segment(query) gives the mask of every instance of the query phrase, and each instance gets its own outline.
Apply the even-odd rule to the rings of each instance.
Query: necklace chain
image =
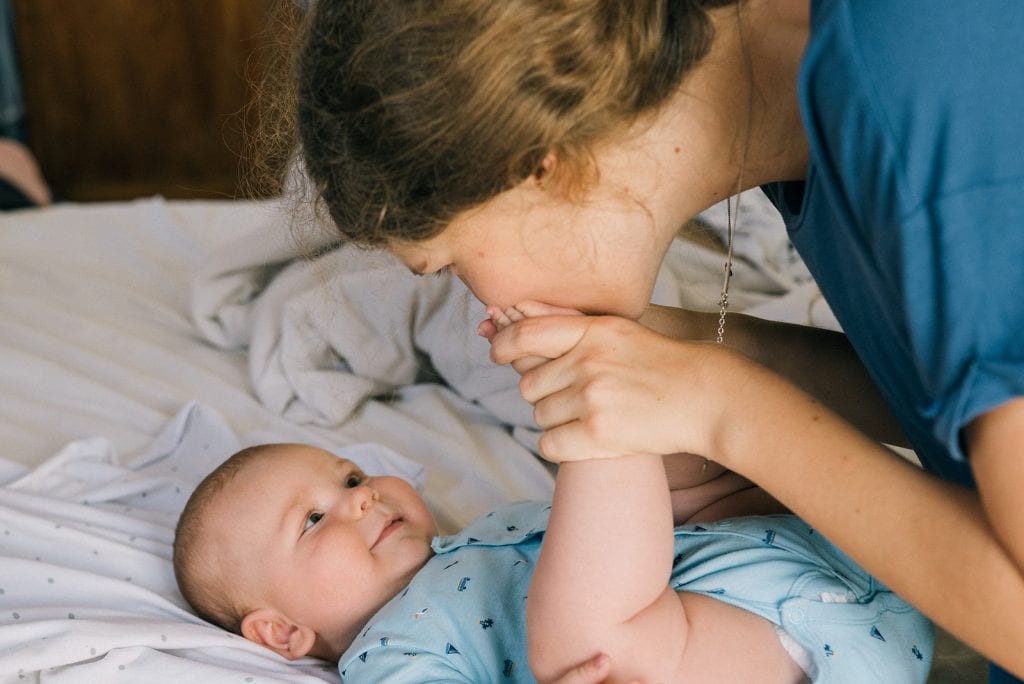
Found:
[[[728,297],[730,281],[732,274],[732,265],[736,220],[739,210],[740,197],[736,194],[736,205],[734,213],[732,206],[732,197],[727,198],[726,206],[727,214],[727,235],[726,256],[721,296],[719,302],[719,317],[716,340],[716,344],[722,344],[724,337],[726,318],[729,303]]]
[[[726,315],[729,303],[728,294],[730,281],[732,274],[732,262],[736,220],[736,216],[739,212],[740,198],[737,193],[735,212],[732,207],[732,197],[727,198],[726,206],[727,214],[727,240],[723,282],[721,296],[719,302],[719,319],[715,344],[722,344],[724,337]],[[706,457],[701,467],[701,472],[706,473],[712,461]]]

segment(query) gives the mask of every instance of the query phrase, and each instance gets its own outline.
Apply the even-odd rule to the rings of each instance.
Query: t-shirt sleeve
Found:
[[[993,186],[977,187],[948,195],[923,208],[921,223],[933,226],[906,254],[906,306],[911,319],[908,327],[921,368],[917,371],[936,384],[932,389],[935,399],[935,436],[949,447],[953,458],[964,458],[960,432],[973,419],[1011,399],[1024,396],[1024,266],[1020,261],[1024,248],[1024,179],[1015,179]]]

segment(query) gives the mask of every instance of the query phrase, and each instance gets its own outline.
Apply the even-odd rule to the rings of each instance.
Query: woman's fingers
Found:
[[[553,463],[562,463],[576,461],[617,458],[635,454],[616,448],[609,448],[599,443],[585,427],[583,421],[575,420],[544,431],[538,442],[538,448],[542,457],[546,460]]]
[[[518,312],[502,313],[492,345],[492,359],[499,363],[514,363],[524,370],[519,389],[524,399],[534,405],[536,423],[546,431],[539,445],[544,458],[556,462],[637,454],[660,454],[684,451],[711,455],[727,418],[728,397],[745,384],[742,357],[721,346],[679,342],[632,321],[612,316],[542,315],[518,320]],[[551,310],[540,305],[522,304],[527,311]]]
[[[611,455],[688,452],[707,454],[722,424],[723,411],[727,410],[727,385],[742,379],[742,369],[735,365],[734,353],[714,345],[677,342],[631,321],[613,317],[549,317],[527,320],[514,327],[525,329],[523,339],[507,339],[508,349],[502,348],[498,353],[514,353],[521,348],[552,354],[560,344],[565,350],[562,356],[525,374],[519,386],[523,397],[534,405],[538,423],[550,433],[544,443],[545,457],[555,461],[600,457],[601,452]],[[546,330],[532,331],[527,328],[529,323],[560,321]],[[727,366],[739,372],[722,375]]]

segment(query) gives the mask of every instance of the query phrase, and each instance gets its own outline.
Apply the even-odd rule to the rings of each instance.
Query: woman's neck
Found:
[[[762,1],[752,0],[712,12],[715,35],[710,51],[701,63],[685,78],[677,95],[660,111],[652,127],[671,132],[674,148],[682,148],[687,160],[676,159],[676,172],[683,174],[686,188],[702,187],[701,198],[712,203],[741,190],[771,182],[804,178],[807,161],[807,142],[800,116],[796,90],[798,70],[809,31],[809,0]]]
[[[751,77],[750,102],[752,139],[748,162],[750,166],[750,187],[776,181],[798,180],[804,178],[808,160],[808,144],[799,108],[797,89],[798,75],[810,28],[810,0],[759,0],[741,5],[741,26],[749,61],[747,69]]]
[[[626,196],[644,206],[667,241],[688,218],[739,191],[774,181],[803,179],[807,162],[807,143],[800,117],[796,95],[796,78],[808,31],[808,0],[750,0],[714,12],[715,37],[708,55],[685,78],[676,95],[652,115],[637,122],[623,137],[616,137],[594,150],[601,182],[594,195],[606,197]]]

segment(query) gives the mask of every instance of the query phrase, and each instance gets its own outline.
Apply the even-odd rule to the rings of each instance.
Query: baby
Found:
[[[200,616],[292,659],[307,655],[338,661],[345,682],[552,681],[601,652],[610,656],[611,681],[816,681],[925,682],[931,658],[933,636],[928,621],[797,518],[787,515],[754,516],[673,527],[669,484],[661,457],[639,456],[562,463],[552,504],[528,502],[500,507],[453,536],[438,536],[431,512],[411,485],[398,477],[366,475],[352,462],[317,448],[294,443],[249,447],[232,456],[198,485],[180,518],[174,546],[174,565],[181,591]]]

